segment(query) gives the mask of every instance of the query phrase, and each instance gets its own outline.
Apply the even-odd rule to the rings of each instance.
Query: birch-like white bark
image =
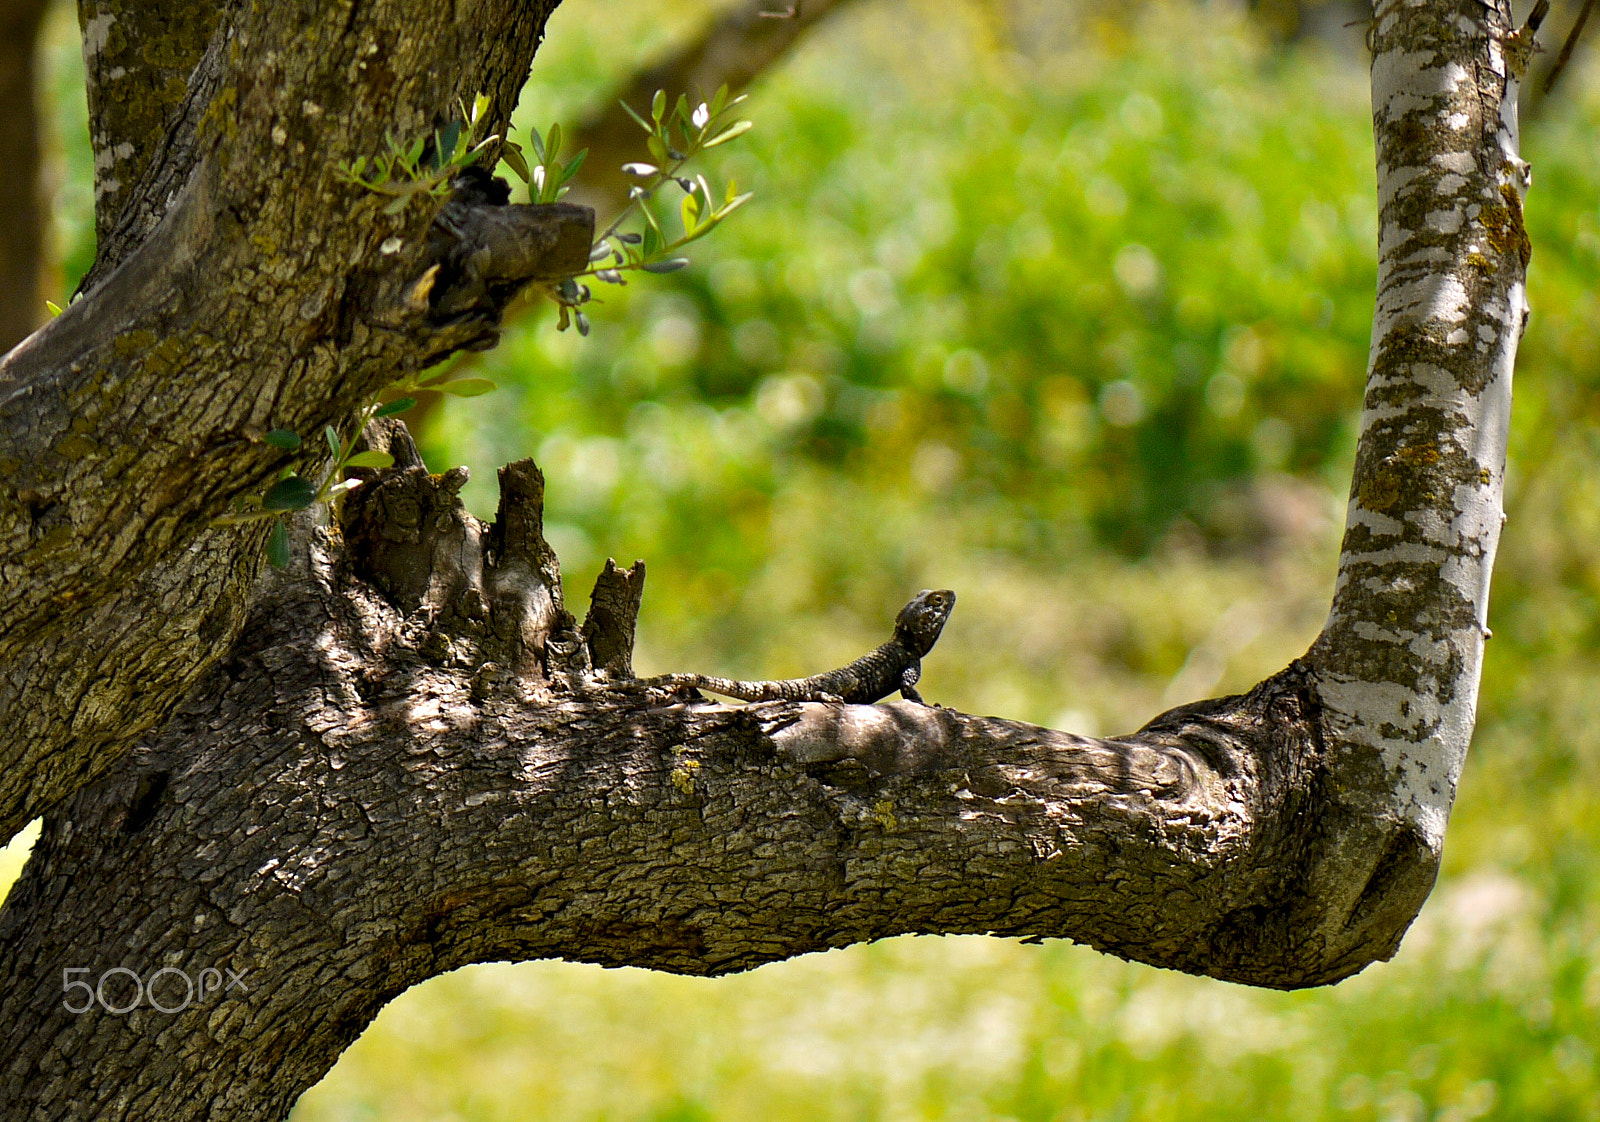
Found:
[[[1383,779],[1350,786],[1348,796],[1370,800],[1370,813],[1410,827],[1436,858],[1472,732],[1487,624],[1490,575],[1500,530],[1513,363],[1528,309],[1523,286],[1529,248],[1521,217],[1530,169],[1518,154],[1517,93],[1532,30],[1514,33],[1505,1],[1445,5],[1433,0],[1382,0],[1374,10],[1372,88],[1380,212],[1378,295],[1357,462],[1332,612],[1311,654],[1334,751],[1357,771],[1376,754]]]

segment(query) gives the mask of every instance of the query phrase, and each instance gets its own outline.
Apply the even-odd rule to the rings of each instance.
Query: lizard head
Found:
[[[919,593],[900,611],[895,624],[895,636],[919,658],[927,655],[935,644],[955,604],[956,594],[950,590],[925,590]]]

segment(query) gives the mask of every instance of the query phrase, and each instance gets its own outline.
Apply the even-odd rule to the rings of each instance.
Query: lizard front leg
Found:
[[[920,661],[916,661],[901,671],[900,678],[900,688],[903,698],[924,705],[928,704],[915,688],[916,684],[920,679]]]

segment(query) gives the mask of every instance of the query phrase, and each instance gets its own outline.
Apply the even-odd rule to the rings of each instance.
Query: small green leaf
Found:
[[[364,451],[351,457],[345,462],[345,466],[353,468],[384,469],[392,466],[395,458],[389,453],[378,451]]]
[[[667,101],[664,89],[658,89],[653,97],[651,110],[653,119],[658,125],[662,120],[666,110]]]
[[[287,529],[283,520],[280,518],[275,520],[267,541],[267,560],[273,568],[282,570],[287,568],[290,560],[290,544]]]
[[[561,175],[560,182],[564,184],[568,182],[577,174],[588,154],[588,148],[579,151],[575,157],[567,163]]]
[[[711,113],[714,118],[721,113],[726,104],[729,92],[729,86],[725,83],[718,88],[712,99],[710,106]]]
[[[686,232],[684,236],[677,240],[671,248],[678,248],[699,240],[707,235],[720,224],[720,219],[713,215],[708,215],[694,230]]]
[[[639,209],[647,225],[647,229],[645,233],[645,243],[648,247],[650,231],[654,231],[659,236],[664,236],[658,219],[647,202],[642,202]]]
[[[559,122],[552,124],[547,135],[546,147],[549,161],[554,163],[560,153],[562,136]]]
[[[50,300],[45,300],[46,306],[52,316],[59,316],[63,310],[61,306]]]
[[[464,398],[479,396],[491,392],[497,388],[496,383],[486,378],[464,378],[439,384],[435,388],[440,392]]]
[[[531,181],[531,173],[525,158],[522,153],[520,146],[508,141],[503,147],[501,153],[501,158],[525,184]]]
[[[530,126],[529,130],[530,142],[538,159],[542,163],[546,161],[546,149],[543,137],[536,127]]]
[[[686,93],[679,93],[675,107],[675,116],[683,127],[687,127],[691,117],[691,112]]]
[[[311,482],[297,475],[291,475],[273,484],[262,497],[262,506],[264,510],[285,511],[297,511],[310,506],[316,499],[317,489]]]
[[[744,204],[753,197],[753,193],[745,193],[735,197],[727,202],[714,213],[713,217],[720,221],[724,217]]]
[[[337,457],[343,452],[342,443],[337,432],[331,425],[325,425],[323,432],[326,441],[335,457]]]
[[[417,400],[411,397],[402,397],[379,407],[373,416],[378,417],[385,417],[395,415],[416,406]]]
[[[700,210],[696,196],[687,193],[683,198],[680,205],[680,213],[683,226],[686,233],[690,234],[694,232],[698,215]]]
[[[641,256],[647,260],[660,253],[664,246],[664,239],[658,228],[652,224],[646,229],[643,243],[640,248]]]
[[[645,271],[655,274],[662,274],[674,272],[690,264],[689,258],[678,257],[644,264],[640,267]]]
[[[624,101],[618,101],[631,118],[635,121],[648,133],[653,131],[650,124],[645,121],[642,116],[633,109]]]
[[[436,157],[436,166],[446,166],[455,161],[458,145],[462,137],[463,125],[461,121],[452,121],[438,135]]]
[[[296,451],[301,445],[301,438],[297,433],[291,430],[278,429],[269,431],[264,435],[263,440],[268,444],[287,451]]]
[[[664,165],[670,162],[670,154],[665,142],[659,135],[653,135],[647,139],[647,148],[658,165]]]
[[[712,148],[732,140],[746,132],[753,126],[753,122],[746,120],[739,120],[732,125],[704,143],[703,148]]]

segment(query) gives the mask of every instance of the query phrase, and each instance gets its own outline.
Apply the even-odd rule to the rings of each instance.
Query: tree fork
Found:
[[[166,126],[166,147],[148,160],[121,213],[148,215],[102,247],[103,275],[68,309],[0,360],[0,713],[0,839],[91,780],[166,716],[238,632],[261,554],[261,529],[210,528],[234,498],[263,491],[287,458],[260,441],[274,427],[309,433],[345,423],[357,405],[388,381],[461,349],[491,345],[512,286],[495,253],[466,285],[442,285],[419,296],[419,285],[440,262],[435,207],[416,204],[397,215],[383,214],[383,200],[339,179],[338,166],[376,151],[386,128],[417,136],[455,115],[457,102],[483,92],[503,123],[553,3],[463,0],[456,12],[395,0],[378,0],[333,21],[290,5],[232,5],[218,24]],[[455,226],[456,244],[501,247],[508,224],[526,240],[525,208],[476,206]],[[111,51],[144,26],[121,27],[134,17],[98,12],[93,40]],[[126,145],[114,115],[91,125],[117,151]],[[520,261],[523,281],[539,276],[540,262]],[[492,208],[505,220],[466,221]]]

